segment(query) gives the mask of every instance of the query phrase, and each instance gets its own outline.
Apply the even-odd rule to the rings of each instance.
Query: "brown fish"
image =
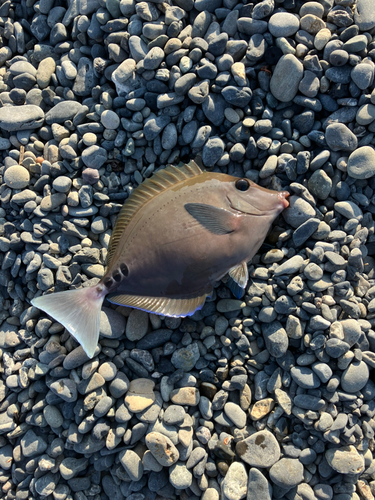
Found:
[[[247,262],[252,258],[263,242],[274,219],[288,204],[286,198],[290,193],[267,190],[248,180],[218,173],[203,172],[194,161],[181,167],[168,166],[143,182],[129,197],[119,214],[108,248],[106,274],[96,286],[41,296],[33,299],[32,304],[46,312],[62,324],[80,343],[89,357],[93,356],[98,341],[101,305],[106,296],[110,302],[172,317],[189,316],[202,307],[206,299],[212,292],[214,283],[229,272],[232,289],[236,295],[244,289],[248,280]]]

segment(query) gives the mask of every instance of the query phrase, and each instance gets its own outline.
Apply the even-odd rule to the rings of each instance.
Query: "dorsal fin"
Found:
[[[138,186],[129,197],[120,211],[113,231],[108,249],[107,260],[107,266],[109,266],[113,257],[124,230],[136,212],[147,202],[172,186],[187,179],[192,178],[203,173],[199,166],[193,160],[186,164],[180,167],[176,167],[172,165],[168,165],[165,169],[160,170],[147,179]]]

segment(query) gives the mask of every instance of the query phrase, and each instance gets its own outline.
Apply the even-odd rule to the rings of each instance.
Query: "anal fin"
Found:
[[[192,298],[182,299],[176,299],[161,297],[151,297],[143,296],[123,295],[114,293],[107,296],[107,299],[112,303],[131,307],[153,313],[171,317],[182,317],[192,315],[196,311],[202,308],[206,299],[209,294],[205,292],[203,295]]]
[[[248,281],[248,270],[246,262],[243,262],[238,265],[234,267],[229,270],[229,275],[230,277],[227,283],[227,285],[230,289],[236,298],[241,298],[243,294],[244,289]]]

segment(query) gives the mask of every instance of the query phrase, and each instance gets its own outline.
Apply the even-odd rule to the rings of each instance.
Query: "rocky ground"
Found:
[[[375,138],[375,8],[372,0],[266,0],[247,3],[234,0],[172,0],[168,1],[102,0],[2,0],[0,8],[0,155],[0,321],[0,497],[5,499],[90,500],[241,500],[374,500],[375,488],[374,432],[375,428],[375,260]],[[103,274],[106,250],[117,213],[132,190],[161,166],[192,160],[198,153],[206,168],[248,178],[270,188],[290,190],[290,207],[282,213],[260,254],[249,265],[251,280],[242,300],[235,300],[223,281],[201,311],[187,319],[165,318],[104,303],[100,343],[92,361],[63,328],[29,303],[37,294],[96,284]]]

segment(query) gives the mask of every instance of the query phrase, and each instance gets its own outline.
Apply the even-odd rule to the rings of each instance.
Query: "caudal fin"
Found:
[[[104,295],[98,292],[96,288],[91,287],[65,291],[41,296],[31,300],[32,305],[44,311],[65,327],[70,333],[81,345],[88,356],[92,358],[98,343],[101,307],[104,299]]]

